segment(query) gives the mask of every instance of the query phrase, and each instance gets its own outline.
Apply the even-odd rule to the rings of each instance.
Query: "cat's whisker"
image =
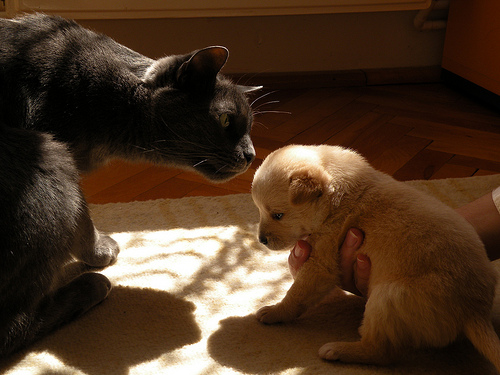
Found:
[[[236,83],[236,84],[240,84],[240,80],[241,82],[244,78],[246,79],[243,85],[248,85],[249,82],[256,77],[265,73],[269,72],[269,69],[267,69],[263,71],[250,74],[251,73],[246,73],[239,77]]]
[[[269,110],[267,111],[259,111],[254,113],[253,112],[254,116],[259,115],[270,113],[279,114],[285,114],[290,115],[293,113],[289,111],[281,111],[273,110]]]
[[[184,139],[176,141],[177,144],[195,145],[199,149],[196,151],[192,150],[184,153],[183,151],[179,149],[175,150],[175,157],[180,161],[185,161],[187,162],[193,159],[193,157],[204,159],[197,163],[192,167],[195,167],[206,162],[211,159],[218,160],[222,160],[226,159],[227,161],[225,165],[230,164],[233,162],[230,156],[226,155],[222,156],[216,152],[211,148],[205,145],[191,142]],[[167,150],[157,146],[154,146],[152,149],[148,150],[140,146],[134,145],[130,145],[140,149],[146,150],[143,152],[156,152],[161,155],[167,158],[172,157],[171,153],[165,152]]]
[[[245,80],[245,84],[247,83],[249,79],[253,78],[250,75],[249,77],[249,73],[244,73],[246,74],[241,75],[237,80],[235,83],[236,85],[240,85],[240,83],[244,78],[248,80],[246,82]]]
[[[254,108],[251,109],[254,111],[255,111],[260,108],[266,105],[274,104],[279,103],[279,100],[273,100],[275,101],[271,101],[263,103]]]
[[[204,148],[210,151],[210,147],[204,144],[198,143],[199,142],[194,142],[178,134],[177,132],[173,131],[173,129],[169,128],[172,133],[178,138],[174,140],[176,143],[183,142],[187,145],[193,145],[199,148]],[[219,146],[213,142],[209,137],[205,139],[212,143],[212,145],[216,148]],[[166,123],[164,119],[160,119],[164,124],[167,127],[169,127],[167,123]]]
[[[144,153],[148,153],[153,152],[156,150],[153,148],[149,148],[151,149],[146,148],[136,145],[131,145],[131,146],[136,148],[142,151]]]
[[[277,90],[273,90],[275,91],[271,91],[260,96],[251,102],[250,107],[252,107],[256,102],[265,97],[272,94],[277,92]]]
[[[218,169],[217,169],[215,173],[217,174],[218,173],[223,169],[227,167],[227,164],[225,164],[222,166]]]
[[[270,129],[261,122],[254,122],[253,125],[258,125],[266,129],[267,130],[268,130]]]
[[[208,159],[205,159],[193,165],[193,169],[194,168],[208,161]]]

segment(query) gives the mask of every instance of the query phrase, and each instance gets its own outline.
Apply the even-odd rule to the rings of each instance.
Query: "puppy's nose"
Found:
[[[259,237],[260,244],[261,243],[265,245],[269,244],[268,243],[268,240],[266,236],[262,235],[260,236]]]

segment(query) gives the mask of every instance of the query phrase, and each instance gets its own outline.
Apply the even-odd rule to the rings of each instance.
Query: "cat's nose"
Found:
[[[250,165],[254,160],[256,156],[255,148],[254,147],[250,140],[249,140],[245,149],[244,147],[243,154],[245,159],[247,163],[247,165]]]
[[[243,153],[246,161],[248,163],[246,164],[251,164],[254,160],[256,156],[255,151],[251,150],[253,151]]]
[[[266,236],[262,235],[260,235],[259,238],[260,243],[264,244],[262,245],[266,245],[268,244],[268,240]]]

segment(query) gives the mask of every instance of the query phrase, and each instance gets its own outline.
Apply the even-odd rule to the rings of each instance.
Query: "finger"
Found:
[[[359,230],[355,228],[351,228],[347,233],[340,250],[341,258],[340,257],[341,281],[341,285],[343,289],[359,295],[359,292],[356,287],[354,279],[354,268],[356,261],[356,252],[362,244],[363,237],[363,233]]]
[[[357,290],[364,296],[367,297],[368,293],[369,281],[371,269],[371,262],[368,256],[364,254],[358,254],[356,258],[355,271],[354,270],[355,276],[355,282]]]
[[[289,269],[293,277],[295,277],[301,267],[309,257],[311,250],[310,244],[303,240],[299,240],[295,245],[289,256],[288,261]]]

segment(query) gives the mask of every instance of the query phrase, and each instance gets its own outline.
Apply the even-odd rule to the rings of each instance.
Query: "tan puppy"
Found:
[[[339,283],[339,249],[349,228],[356,227],[365,233],[364,243],[359,251],[370,257],[372,266],[369,287],[369,294],[360,331],[361,340],[357,342],[331,342],[320,347],[319,354],[324,359],[373,364],[385,364],[395,361],[407,348],[442,347],[451,343],[463,332],[480,352],[492,362],[500,373],[500,341],[493,328],[490,317],[496,282],[496,273],[489,261],[481,241],[471,225],[446,205],[383,173],[375,170],[358,154],[350,150],[332,146],[288,146],[270,154],[255,174],[252,189],[253,199],[260,212],[259,240],[273,250],[291,249],[297,240],[307,238],[313,249],[309,259],[299,271],[293,284],[282,301],[276,305],[260,308],[256,317],[263,323],[289,322],[318,302]]]

